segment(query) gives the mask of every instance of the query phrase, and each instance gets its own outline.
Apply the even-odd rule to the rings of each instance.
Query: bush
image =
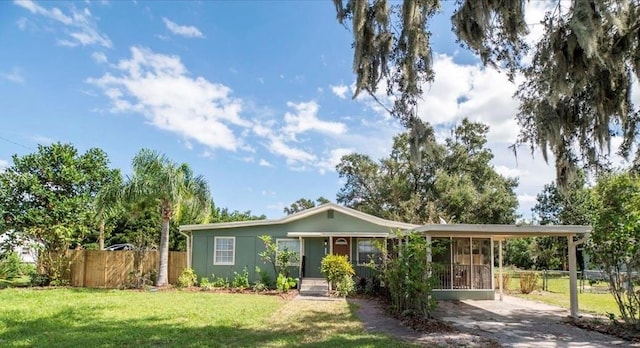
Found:
[[[194,270],[190,268],[187,268],[183,270],[176,283],[177,288],[185,288],[193,286],[197,283],[197,276],[194,271]]]
[[[201,289],[201,290],[206,291],[210,290],[213,288],[213,284],[211,283],[207,277],[204,277],[200,279],[200,283],[199,285]]]
[[[30,274],[29,275],[30,281],[30,285],[38,287],[45,286],[49,285],[50,280],[48,276],[48,275],[40,273],[34,268]]]
[[[212,274],[212,279],[211,283],[213,287],[218,288],[225,288],[229,287],[229,282],[227,278],[222,277],[218,277],[214,274]]]
[[[267,290],[268,288],[269,287],[260,281],[258,281],[254,284],[253,289],[253,290],[257,292],[261,292]]]
[[[503,280],[503,291],[505,291],[505,292],[509,290],[510,278],[511,280],[511,275],[512,274],[503,272],[502,276]],[[498,289],[499,289],[499,275],[496,271],[495,276],[495,288]]]
[[[348,260],[346,256],[342,255],[337,255],[329,254],[322,259],[321,266],[321,271],[329,283],[336,284],[341,281],[346,277],[352,277],[355,273],[352,265]]]
[[[249,278],[247,267],[244,267],[243,271],[240,273],[238,273],[234,271],[234,278],[232,282],[232,287],[234,288],[243,289],[248,288],[250,287]]]
[[[523,294],[528,294],[535,290],[539,278],[537,273],[535,272],[528,272],[524,273],[520,273],[520,292]]]
[[[22,275],[22,262],[18,254],[14,252],[9,252],[4,254],[0,260],[0,279],[11,279],[16,278]]]
[[[267,271],[263,271],[259,266],[256,266],[255,269],[256,274],[258,275],[260,279],[259,281],[263,284],[268,288],[272,286],[273,284],[273,280],[272,282],[271,276]]]
[[[338,296],[345,297],[353,293],[355,289],[355,283],[352,276],[346,276],[337,282],[336,289],[336,293]]]
[[[399,235],[397,241],[391,244],[389,253],[385,250],[387,262],[382,265],[381,280],[387,289],[392,311],[395,315],[404,316],[429,317],[437,304],[432,295],[433,288],[437,280],[432,274],[432,264],[425,262],[430,246],[425,237],[412,233]]]
[[[281,273],[277,276],[276,285],[277,289],[283,292],[288,292],[288,290],[296,287],[298,280],[291,277],[288,277]]]

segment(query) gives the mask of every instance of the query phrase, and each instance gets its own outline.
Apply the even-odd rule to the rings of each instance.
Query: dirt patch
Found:
[[[586,330],[599,332],[605,334],[617,337],[633,343],[640,343],[640,331],[632,326],[616,321],[610,321],[599,318],[581,318],[577,319],[567,318],[563,320],[567,323]]]
[[[278,290],[270,290],[256,291],[252,289],[224,288],[214,288],[206,290],[196,286],[184,288],[178,288],[170,286],[164,287],[153,287],[146,289],[132,289],[129,291],[140,291],[145,292],[150,291],[173,292],[171,291],[192,292],[217,293],[232,294],[247,294],[271,296],[277,296],[285,300],[291,300],[299,294],[298,290],[291,290],[285,293]]]

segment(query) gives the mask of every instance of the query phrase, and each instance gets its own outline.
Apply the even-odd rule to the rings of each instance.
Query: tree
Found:
[[[640,291],[637,290],[640,283],[638,276],[640,269],[640,214],[640,178],[636,175],[629,172],[619,172],[600,177],[594,189],[594,201],[595,210],[593,228],[590,238],[589,248],[595,262],[600,264],[609,279],[610,289],[617,303],[622,317],[627,324],[635,325],[636,329],[640,328]]]
[[[503,177],[497,173],[490,163],[493,156],[485,146],[488,129],[485,125],[470,122],[465,119],[454,131],[444,144],[437,144],[431,126],[424,125],[428,141],[422,143],[417,154],[422,160],[417,161],[410,150],[410,134],[403,133],[395,137],[392,152],[388,158],[383,158],[377,163],[364,154],[352,154],[344,156],[336,168],[339,176],[346,181],[337,196],[338,202],[347,206],[382,218],[405,221],[418,224],[438,222],[442,219],[465,223],[514,223],[516,216],[517,199],[513,190],[517,185],[517,180]]]
[[[556,6],[545,15],[542,39],[534,45],[531,64],[524,64],[521,58],[531,49],[523,39],[528,32],[528,25],[525,21],[525,1],[460,0],[451,19],[453,31],[461,45],[479,56],[483,64],[504,69],[512,80],[518,71],[525,76],[517,94],[522,106],[516,118],[522,129],[517,143],[540,148],[546,161],[548,148],[555,154],[558,184],[562,189],[576,173],[576,167],[579,162],[591,168],[599,168],[606,159],[602,155],[609,152],[612,135],[621,135],[624,140],[618,150],[624,156],[629,155],[638,132],[637,124],[640,113],[630,102],[633,75],[640,78],[640,4],[634,0],[574,0],[567,9],[566,3],[556,0]],[[401,4],[384,0],[334,0],[340,24],[351,23],[354,49],[353,70],[357,77],[355,97],[364,90],[375,98],[382,81],[386,81],[386,92],[395,97],[395,104],[389,111],[413,131],[420,130],[416,108],[424,86],[434,79],[429,27],[430,19],[440,11],[440,0],[404,0]],[[640,166],[640,151],[636,150],[635,166]]]
[[[133,204],[138,203],[152,204],[160,213],[161,220],[158,275],[156,282],[157,287],[167,285],[168,277],[168,261],[170,226],[170,222],[178,217],[181,211],[188,211],[204,220],[209,213],[210,204],[210,193],[208,185],[202,176],[195,176],[187,164],[177,165],[166,156],[148,149],[141,149],[133,159],[133,174],[127,178],[121,187],[105,194],[108,200],[126,202]]]
[[[256,220],[263,220],[267,218],[264,214],[260,215],[253,215],[250,210],[245,211],[241,212],[237,210],[231,211],[227,208],[216,207],[212,201],[211,206],[211,210],[209,220],[209,222],[213,223],[224,222],[243,221]]]
[[[76,148],[69,144],[56,143],[48,146],[38,146],[37,152],[20,157],[14,154],[13,164],[0,174],[0,201],[5,229],[19,231],[26,237],[35,241],[41,245],[42,249],[38,259],[40,271],[55,284],[63,282],[68,264],[64,252],[71,247],[80,244],[83,239],[95,226],[95,198],[99,191],[118,175],[116,171],[108,168],[108,157],[101,149],[90,149],[83,154],[79,154]]]
[[[537,204],[531,209],[540,225],[590,225],[592,221],[592,209],[593,211],[591,192],[586,186],[586,180],[584,175],[581,171],[567,186],[564,190],[560,190],[555,182],[545,185],[541,193],[537,194]],[[568,252],[567,239],[563,237],[537,237],[531,240],[530,253],[533,262],[538,269],[564,269],[568,263],[567,256]]]
[[[316,206],[316,202],[318,206],[324,204],[331,202],[329,200],[321,196],[315,200],[315,202],[309,199],[301,198],[296,201],[289,206],[284,208],[284,213],[289,215],[300,212],[304,210],[312,208]]]

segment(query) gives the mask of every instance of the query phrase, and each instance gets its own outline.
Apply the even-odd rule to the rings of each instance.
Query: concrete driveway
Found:
[[[462,330],[497,340],[505,347],[640,347],[617,338],[581,329],[562,322],[569,314],[568,310],[561,308],[505,295],[503,301],[440,301],[435,315],[444,320],[451,322]]]

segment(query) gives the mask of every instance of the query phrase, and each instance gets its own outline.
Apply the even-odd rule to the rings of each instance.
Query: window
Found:
[[[358,248],[357,257],[357,264],[361,265],[362,264],[370,263],[372,261],[377,264],[382,263],[382,254],[381,250],[377,248],[376,244],[374,239],[357,239],[357,250]]]
[[[284,250],[291,251],[296,253],[296,259],[289,263],[289,266],[298,266],[298,262],[300,261],[300,243],[299,239],[276,239],[277,247],[279,252]]]
[[[214,265],[235,265],[235,237],[214,237]]]

